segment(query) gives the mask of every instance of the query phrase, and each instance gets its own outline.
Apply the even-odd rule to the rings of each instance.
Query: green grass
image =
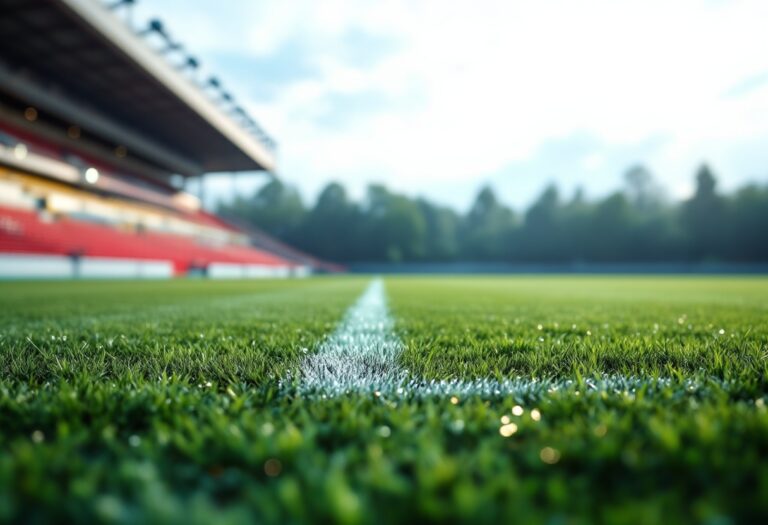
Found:
[[[743,278],[643,277],[584,277],[506,278],[402,279],[390,282],[388,287],[402,337],[408,345],[403,365],[420,376],[432,379],[523,376],[567,378],[600,374],[612,374],[673,377],[701,374],[727,379],[736,375],[740,381],[762,379],[768,372],[766,341],[768,336],[768,280]]]
[[[364,289],[366,279],[342,280],[231,282],[177,281],[167,282],[101,282],[1,283],[0,372],[3,380],[24,381],[36,386],[49,381],[95,380],[139,383],[164,377],[193,384],[215,381],[221,383],[243,383],[251,387],[266,386],[298,364],[303,352],[334,327],[345,310]]]
[[[406,278],[386,279],[390,305],[406,349],[400,362],[414,376],[429,379],[459,379],[527,377],[577,380],[568,388],[536,397],[390,398],[358,394],[327,399],[280,393],[277,381],[296,371],[306,350],[311,353],[365,288],[366,278],[327,278],[298,281],[228,282],[181,281],[161,282],[0,283],[0,521],[145,523],[149,522],[376,522],[701,523],[762,522],[768,515],[768,414],[765,407],[768,350],[768,278],[620,278],[616,277]],[[668,387],[623,393],[589,391],[585,379],[605,375],[669,378]],[[518,426],[509,438],[500,434],[502,416]],[[697,379],[705,388],[687,391],[685,379]]]

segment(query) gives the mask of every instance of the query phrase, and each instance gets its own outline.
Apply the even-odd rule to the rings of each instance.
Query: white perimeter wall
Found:
[[[173,266],[171,262],[167,261],[153,261],[124,259],[102,258],[89,258],[85,257],[80,259],[79,264],[79,277],[88,278],[170,278],[173,274]]]
[[[290,266],[278,266],[256,265],[251,264],[247,265],[228,263],[211,263],[208,267],[208,277],[216,279],[236,278],[283,278],[293,276]]]
[[[0,277],[23,278],[35,278],[39,277],[52,278],[68,278],[73,276],[73,270],[71,261],[68,257],[60,256],[34,256],[10,254],[2,254],[0,257]]]
[[[128,279],[139,278],[169,278],[173,276],[173,264],[169,261],[161,261],[92,257],[83,257],[76,261],[68,257],[31,254],[0,254],[0,278],[124,278]],[[285,266],[250,265],[226,263],[211,263],[208,267],[207,277],[215,279],[280,278],[297,277],[305,277],[311,274],[311,268],[304,266],[289,267]]]
[[[72,278],[76,277],[91,278],[168,278],[173,276],[173,264],[168,261],[158,261],[83,257],[77,262],[65,256],[32,255],[22,254],[0,254],[0,278]]]

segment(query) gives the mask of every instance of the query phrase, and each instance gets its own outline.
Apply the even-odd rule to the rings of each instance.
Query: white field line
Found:
[[[482,398],[512,396],[521,400],[538,398],[560,392],[573,395],[611,394],[626,396],[663,394],[670,395],[700,395],[711,389],[728,389],[730,385],[718,379],[686,379],[682,381],[668,378],[645,378],[636,376],[604,375],[577,380],[518,377],[500,380],[490,379],[427,381],[413,377],[397,363],[404,347],[394,330],[394,322],[389,313],[383,282],[376,278],[358,300],[346,313],[338,327],[320,346],[315,353],[310,355],[303,361],[297,381],[284,381],[283,386],[300,394],[326,396],[333,396],[354,393],[368,393],[386,397],[477,396]]]
[[[324,341],[315,353],[307,357],[302,365],[300,375],[302,389],[308,390],[325,390],[331,392],[374,390],[378,388],[388,388],[392,385],[402,383],[405,379],[405,375],[398,365],[397,360],[402,350],[402,344],[394,332],[393,321],[388,312],[383,286],[381,279],[375,279],[359,299],[346,313],[340,324],[330,337]]]

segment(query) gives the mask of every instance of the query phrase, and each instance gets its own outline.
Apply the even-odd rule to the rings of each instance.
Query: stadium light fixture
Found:
[[[162,22],[158,19],[151,19],[146,27],[143,31],[139,32],[139,35],[144,36],[148,35],[152,33],[156,33],[167,40],[170,40],[169,36],[165,30]]]
[[[99,180],[100,174],[97,169],[93,167],[88,167],[84,173],[84,177],[87,183],[91,184],[95,184]]]
[[[184,70],[188,68],[193,70],[197,70],[200,66],[200,62],[194,57],[192,56],[188,56],[185,62],[181,65],[180,70]]]
[[[25,143],[17,143],[14,147],[14,157],[18,160],[23,160],[27,157],[28,153],[28,149]]]
[[[38,116],[38,112],[36,108],[30,106],[25,109],[24,114],[25,119],[31,122],[33,122],[37,120]]]
[[[219,92],[221,99],[216,102],[235,105],[231,109],[241,120],[241,124],[270,149],[275,149],[276,144],[247,113],[242,107],[236,104],[232,95],[224,90],[220,81],[217,77],[211,76],[204,83],[203,88],[213,88]],[[155,33],[165,40],[165,47],[158,51],[159,54],[164,55],[183,49],[182,44],[172,41],[162,22],[158,19],[151,19],[145,29],[137,34],[144,36]],[[190,70],[195,71],[199,70],[201,65],[199,60],[191,55],[187,55],[186,59],[176,68],[180,71]],[[121,4],[120,0],[114,6],[116,7]]]

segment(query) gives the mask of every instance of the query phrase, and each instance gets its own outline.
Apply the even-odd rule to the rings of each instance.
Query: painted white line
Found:
[[[657,395],[678,397],[701,396],[716,390],[723,391],[732,389],[730,382],[714,378],[677,380],[668,378],[647,378],[636,376],[608,375],[598,375],[581,380],[548,378],[540,379],[519,376],[501,380],[490,379],[433,381],[411,380],[404,383],[393,393],[400,397],[412,397],[416,398],[454,396],[459,398],[472,397],[487,398],[512,397],[518,401],[535,400],[548,396],[569,395],[589,397],[609,395],[633,399],[641,395],[647,399]]]
[[[316,353],[307,357],[301,366],[300,379],[302,389],[308,391],[322,390],[329,393],[341,393],[350,391],[371,390],[378,388],[391,388],[391,385],[402,383],[406,378],[404,373],[397,364],[397,360],[403,348],[399,338],[395,335],[393,322],[388,311],[382,280],[375,279],[360,298],[347,312],[344,318],[333,334],[319,347]]]
[[[368,393],[381,397],[413,398],[450,396],[490,398],[511,396],[521,401],[536,399],[549,395],[565,394],[590,396],[607,394],[632,397],[640,393],[645,396],[662,395],[700,395],[712,389],[728,390],[731,386],[728,382],[713,378],[704,380],[696,379],[645,378],[636,376],[600,375],[579,381],[570,379],[539,379],[527,377],[517,377],[500,380],[490,379],[427,381],[409,376],[408,371],[399,366],[398,359],[405,347],[394,331],[394,322],[388,310],[383,281],[375,279],[355,304],[348,310],[339,326],[321,345],[314,354],[309,355],[302,364],[297,382],[283,381],[283,387],[303,395],[315,395],[329,397],[353,393]]]

